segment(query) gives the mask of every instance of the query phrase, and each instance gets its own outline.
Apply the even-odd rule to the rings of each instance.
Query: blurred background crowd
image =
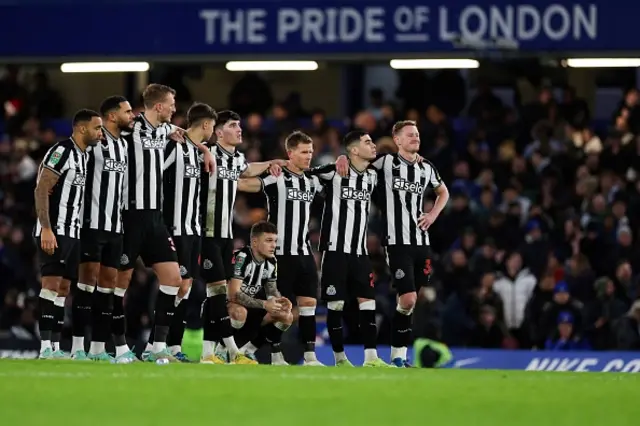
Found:
[[[382,90],[372,89],[366,107],[347,118],[328,118],[322,109],[308,109],[302,93],[293,93],[284,99],[275,99],[268,84],[256,74],[247,74],[232,88],[227,105],[212,105],[217,109],[231,108],[243,116],[243,151],[251,162],[284,156],[283,141],[288,132],[302,128],[314,137],[316,157],[313,164],[329,163],[342,153],[341,136],[353,127],[369,131],[381,153],[396,150],[389,134],[395,120],[416,119],[421,135],[421,155],[435,164],[452,194],[448,207],[430,230],[435,255],[431,286],[421,289],[415,313],[414,333],[460,347],[621,350],[640,350],[640,221],[640,98],[637,88],[629,88],[605,124],[594,127],[588,102],[577,97],[571,87],[552,87],[542,80],[536,87],[536,99],[529,103],[516,99],[509,106],[482,82],[470,97],[455,69],[427,77],[422,70],[403,74],[394,97],[386,98]],[[0,267],[0,332],[24,339],[38,338],[36,307],[39,280],[31,232],[35,221],[33,198],[37,168],[47,148],[66,135],[58,119],[73,114],[65,109],[64,95],[48,84],[46,72],[36,73],[31,80],[20,79],[17,67],[9,68],[0,82]],[[379,344],[389,343],[389,322],[395,307],[395,295],[379,238],[381,227],[375,208],[370,221],[369,251],[373,260],[378,306]],[[152,273],[140,265],[125,301],[131,339],[146,338],[156,284]],[[244,194],[236,199],[235,230],[238,248],[244,244],[251,224],[266,215],[263,196]],[[177,91],[181,108],[172,121],[182,127],[185,123],[184,112],[193,100],[202,101],[174,81],[168,81]],[[190,302],[190,327],[198,328],[199,303],[204,297],[203,283],[196,283]],[[357,311],[347,309],[348,342],[358,342]],[[317,247],[321,201],[316,199],[310,233],[312,244]],[[326,332],[319,326],[318,340],[326,339]]]

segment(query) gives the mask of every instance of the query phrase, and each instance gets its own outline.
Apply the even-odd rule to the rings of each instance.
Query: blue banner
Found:
[[[569,1],[535,0],[523,4],[512,0],[473,1],[407,0],[400,2],[377,0],[130,0],[125,2],[121,0],[0,0],[0,57],[154,57],[220,55],[225,57],[290,56],[309,56],[319,59],[324,55],[392,54],[459,53],[498,40],[521,51],[589,52],[594,51],[631,51],[640,49],[640,40],[636,33],[640,3],[620,0]]]
[[[517,370],[542,371],[608,372],[640,373],[640,352],[559,352],[537,351],[501,350],[452,349],[453,359],[445,368]],[[364,351],[362,347],[356,346],[346,346],[345,351],[348,358],[356,365],[361,365],[364,360]],[[334,359],[331,346],[322,346],[317,348],[318,360],[326,365],[334,365]],[[389,361],[390,347],[378,347],[379,357]]]

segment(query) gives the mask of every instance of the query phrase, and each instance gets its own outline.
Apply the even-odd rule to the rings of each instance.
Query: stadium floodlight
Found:
[[[304,71],[314,71],[318,69],[318,63],[314,61],[231,61],[226,63],[226,69],[229,71]]]
[[[570,58],[565,60],[566,66],[574,68],[631,68],[640,67],[640,58]]]
[[[390,66],[395,69],[471,69],[479,67],[479,63],[477,60],[469,59],[394,59],[390,61]]]
[[[149,70],[150,66],[148,62],[75,62],[71,63],[63,63],[60,68],[63,73],[95,73],[118,72],[145,72]]]

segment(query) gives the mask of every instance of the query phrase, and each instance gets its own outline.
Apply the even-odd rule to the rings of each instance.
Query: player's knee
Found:
[[[179,266],[177,262],[161,262],[153,265],[153,269],[157,276],[159,281],[162,285],[180,287],[182,280],[180,273]]]
[[[57,293],[59,297],[67,297],[70,291],[70,281],[65,279],[63,279],[59,285]]]
[[[331,301],[327,303],[327,307],[329,310],[336,311],[343,311],[345,302],[341,300],[337,301]]]
[[[82,263],[79,268],[78,282],[91,286],[95,286],[98,280],[98,276],[100,271],[100,264],[95,262],[88,262],[86,263]]]
[[[242,328],[242,327],[246,321],[247,315],[247,310],[242,306],[235,304],[231,304],[228,310],[231,321],[233,328],[238,329]]]
[[[307,297],[298,297],[297,299],[297,303],[300,308],[301,312],[303,308],[308,307],[312,307],[315,312],[315,308],[317,304],[317,302],[315,298]]]
[[[207,284],[206,295],[208,297],[212,297],[220,295],[226,295],[227,293],[227,287],[226,283],[222,282],[217,282],[219,283]]]
[[[117,274],[117,281],[116,286],[119,288],[124,289],[128,289],[130,283],[132,278],[133,273],[133,269],[128,270],[124,271],[119,271]]]
[[[359,310],[362,311],[375,311],[376,309],[376,304],[375,300],[369,299],[360,299],[359,302]]]
[[[118,273],[116,269],[107,267],[101,267],[100,269],[98,283],[103,288],[115,288],[118,281]]]
[[[412,311],[415,306],[417,298],[417,296],[415,292],[411,292],[400,296],[398,299],[398,307],[401,307],[403,310]]]
[[[290,327],[294,320],[294,318],[292,312],[287,312],[289,313],[284,314],[282,318],[278,321],[286,325],[286,329],[282,330],[285,331]]]

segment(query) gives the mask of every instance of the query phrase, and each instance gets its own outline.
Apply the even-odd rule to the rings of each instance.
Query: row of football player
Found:
[[[406,347],[410,342],[410,318],[415,300],[415,288],[428,280],[430,271],[428,229],[447,202],[448,194],[432,164],[417,157],[419,135],[414,122],[399,122],[392,133],[399,149],[397,154],[376,157],[375,147],[367,133],[353,132],[344,139],[348,157],[342,157],[336,164],[308,170],[313,151],[312,139],[298,131],[286,138],[288,160],[247,164],[235,147],[242,142],[239,116],[227,110],[218,114],[205,104],[195,104],[188,113],[189,129],[185,131],[166,124],[175,110],[174,91],[166,86],[150,85],[144,93],[145,112],[135,118],[125,98],[111,97],[103,103],[100,114],[82,111],[74,119],[74,137],[53,147],[43,161],[36,196],[43,282],[41,328],[43,332],[42,358],[56,357],[55,343],[60,314],[73,274],[73,266],[81,262],[78,292],[74,298],[74,359],[110,359],[103,348],[111,330],[114,334],[117,362],[130,362],[136,359],[124,341],[123,297],[130,281],[133,262],[138,256],[157,273],[161,288],[156,305],[153,342],[145,352],[145,359],[186,360],[180,349],[184,304],[179,302],[188,297],[192,275],[199,269],[208,286],[204,309],[205,337],[201,362],[255,363],[252,353],[264,337],[274,348],[274,363],[284,363],[277,351],[280,333],[297,317],[307,365],[319,365],[314,353],[317,276],[307,237],[310,201],[324,188],[326,200],[322,229],[323,270],[322,292],[329,305],[329,329],[337,365],[349,365],[342,346],[341,313],[346,297],[359,298],[367,365],[387,365],[378,359],[375,349],[375,310],[366,245],[367,219],[374,186],[380,185],[388,258],[399,294],[393,337],[392,364],[407,366]],[[265,191],[272,221],[278,224],[279,233],[255,230],[250,247],[236,254],[252,260],[232,262],[231,224],[236,190]],[[265,240],[274,239],[280,266],[277,295],[272,290],[273,277],[265,271],[264,253],[256,252]],[[74,234],[70,212],[83,197],[85,176],[94,187],[87,192],[81,244],[79,231]],[[422,213],[424,192],[430,184],[439,194],[432,212]],[[74,205],[65,207],[66,217],[48,210],[43,194]],[[123,213],[94,221],[114,205],[112,195],[125,208]],[[89,355],[84,354],[83,331],[90,322],[93,330]],[[107,196],[96,194],[95,181],[114,183]],[[164,186],[164,205],[152,201],[158,185]],[[201,180],[193,170],[202,163],[206,172],[218,171]],[[261,327],[262,315],[247,315],[265,309],[272,326]],[[89,147],[104,132],[100,150]],[[249,341],[239,349],[233,334]],[[88,165],[82,165],[82,153],[87,146]],[[271,299],[259,297],[269,287]],[[215,132],[217,143],[205,145]],[[80,196],[70,197],[71,190],[80,191]],[[81,246],[82,260],[74,261]],[[291,300],[299,306],[292,314]],[[109,167],[118,161],[126,167]],[[241,281],[227,289],[227,282]],[[168,142],[172,136],[181,143]],[[199,220],[204,217],[202,233]]]

